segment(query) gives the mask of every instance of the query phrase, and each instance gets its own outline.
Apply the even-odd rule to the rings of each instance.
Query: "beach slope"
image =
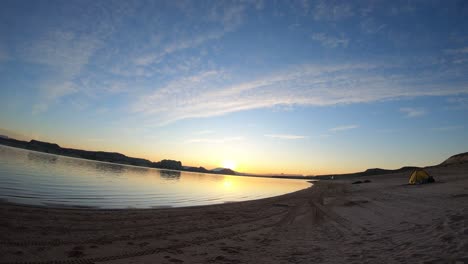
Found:
[[[426,169],[438,182],[431,184],[411,186],[407,185],[408,173],[389,174],[366,177],[371,183],[353,184],[349,181],[322,181],[305,190],[281,196],[253,201],[199,207],[167,209],[129,210],[58,209],[23,206],[0,202],[0,263],[179,263],[403,263],[468,263],[468,162]]]

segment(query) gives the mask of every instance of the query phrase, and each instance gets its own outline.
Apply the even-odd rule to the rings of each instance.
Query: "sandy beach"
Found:
[[[356,178],[343,181],[322,181],[307,189],[282,196],[252,201],[197,207],[165,209],[98,210],[90,209],[55,209],[0,203],[0,263],[468,263],[468,163],[426,169],[438,181],[433,184],[407,186],[408,173],[383,175],[358,178],[369,179],[371,183],[351,184]]]

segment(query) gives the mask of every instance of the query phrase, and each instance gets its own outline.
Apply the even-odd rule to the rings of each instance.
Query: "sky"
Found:
[[[285,173],[310,175],[359,171],[376,167],[392,169],[407,165],[421,166],[438,164],[450,156],[468,150],[468,1],[163,1],[5,1],[0,1],[0,134],[25,139],[35,139],[57,143],[62,146],[93,150],[114,151],[155,161],[166,159],[180,160],[185,165],[211,167],[233,166],[237,171],[256,173]]]

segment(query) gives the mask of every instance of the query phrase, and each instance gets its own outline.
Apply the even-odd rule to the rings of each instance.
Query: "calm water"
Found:
[[[204,174],[161,170],[91,161],[60,156],[7,147],[0,145],[0,199],[18,203],[62,207],[132,208],[173,207],[203,205],[256,199],[279,195],[306,188],[311,185],[303,180],[274,179]]]

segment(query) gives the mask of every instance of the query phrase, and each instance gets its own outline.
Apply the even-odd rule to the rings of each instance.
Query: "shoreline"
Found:
[[[410,262],[445,263],[468,262],[468,256],[468,164],[467,163],[440,168],[431,168],[427,170],[440,183],[412,186],[406,185],[409,176],[405,173],[384,176],[364,177],[372,182],[352,185],[351,180],[321,181],[308,188],[283,195],[256,200],[192,207],[145,209],[70,209],[24,206],[0,202],[0,259],[0,263],[186,263],[352,263],[372,262],[393,263]]]
[[[38,153],[42,154],[74,159],[82,160],[115,165],[126,166],[139,168],[160,170],[167,171],[182,172],[186,173],[215,175],[226,176],[250,177],[263,178],[282,179],[303,180],[309,181],[320,180],[309,176],[299,177],[301,176],[294,176],[290,177],[286,176],[269,176],[250,174],[243,173],[235,174],[225,174],[213,172],[201,172],[189,170],[182,170],[165,168],[161,168],[130,164],[121,163],[109,161],[105,161],[73,156],[46,152],[38,150],[24,148],[24,147],[13,146],[2,144],[0,141],[0,147],[4,147],[11,148]]]
[[[169,160],[164,159],[158,162],[153,162],[149,160],[141,158],[129,157],[123,154],[117,152],[93,151],[69,148],[63,148],[54,143],[45,142],[34,140],[28,142],[11,138],[0,138],[0,146],[8,147],[41,153],[79,159],[115,164],[125,166],[133,166],[147,168],[185,172],[204,173],[208,174],[227,175],[248,176],[248,174],[238,173],[226,168],[221,171],[206,170],[206,169],[202,167],[182,166],[181,161]]]
[[[108,212],[117,211],[135,211],[168,210],[180,210],[201,208],[213,206],[218,206],[235,204],[242,203],[249,203],[257,201],[260,201],[277,198],[281,198],[284,196],[288,196],[299,192],[308,190],[309,188],[313,188],[315,182],[316,183],[320,181],[308,181],[311,185],[308,187],[300,190],[275,196],[249,200],[241,201],[233,201],[214,204],[199,205],[187,206],[176,207],[166,206],[146,208],[109,208],[89,207],[83,206],[57,207],[45,205],[38,205],[22,203],[17,203],[8,201],[4,199],[0,199],[0,207],[5,206],[19,207],[23,207],[27,209],[39,209],[62,210],[82,210],[87,212],[90,211],[110,211]],[[226,175],[229,176],[234,176],[232,175]]]
[[[1,159],[2,183],[0,190],[4,190],[0,196],[5,201],[18,204],[48,208],[91,209],[140,209],[182,207],[203,205],[218,204],[272,197],[307,188],[312,184],[308,182],[295,180],[283,181],[244,177],[240,178],[232,176],[178,173],[142,168],[119,166],[109,163],[111,168],[104,163],[77,159],[66,157],[61,157],[8,147],[1,147],[0,151],[4,159]],[[42,167],[46,161],[52,168]],[[123,188],[128,185],[129,189]],[[79,169],[74,168],[78,165]]]

